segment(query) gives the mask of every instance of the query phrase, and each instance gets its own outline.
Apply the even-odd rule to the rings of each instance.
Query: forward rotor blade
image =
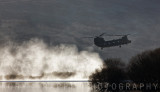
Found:
[[[96,38],[94,37],[82,37],[85,38]]]
[[[125,36],[123,35],[104,35],[107,36]]]
[[[102,33],[101,35],[98,36],[102,36],[106,33]]]

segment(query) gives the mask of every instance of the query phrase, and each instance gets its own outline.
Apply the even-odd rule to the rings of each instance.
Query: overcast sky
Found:
[[[136,54],[146,50],[149,50],[160,47],[160,4],[160,0],[13,0],[0,0],[0,40],[1,44],[10,39],[14,40],[18,42],[22,42],[31,38],[36,37],[43,39],[48,42],[52,42],[52,45],[65,44],[74,44],[81,50],[88,50],[98,52],[103,59],[110,58],[122,58],[122,60],[126,61]],[[132,42],[131,44],[125,45],[120,48],[118,47],[106,48],[103,50],[93,45],[93,39],[82,39],[82,37],[87,36],[95,36],[105,32],[105,33],[109,34],[135,34],[128,37]],[[105,37],[105,40],[115,39],[120,37]]]

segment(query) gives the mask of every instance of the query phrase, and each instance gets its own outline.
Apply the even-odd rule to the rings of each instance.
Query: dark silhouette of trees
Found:
[[[129,63],[126,68],[125,64],[119,59],[113,59],[113,58],[105,60],[104,62],[104,66],[101,71],[98,71],[98,70],[90,76],[90,80],[92,81],[92,84],[97,84],[98,87],[100,82],[101,84],[102,82],[102,88],[104,88],[99,91],[101,92],[105,92],[105,84],[106,82],[111,84],[115,83],[117,84],[124,83],[124,84],[128,82],[132,85],[134,83],[136,84],[139,89],[140,89],[140,83],[144,83],[144,88],[140,91],[145,92],[154,92],[158,90],[159,90],[159,88],[157,89],[152,85],[150,90],[145,89],[146,86],[147,88],[147,83],[151,83],[151,84],[155,83],[159,83],[160,81],[160,48],[150,51],[146,51],[139,54],[131,58]],[[116,90],[112,90],[111,86],[110,88],[109,86],[109,90],[117,92],[121,92],[122,91],[118,89]]]
[[[97,70],[95,73],[90,76],[90,80],[94,83],[99,82],[105,82],[114,83],[118,83],[126,78],[126,75],[124,70],[125,64],[119,59],[108,59],[104,61],[104,68],[100,71]]]
[[[137,55],[131,59],[129,64],[128,67],[128,74],[131,80],[135,81],[136,82],[160,82],[160,48],[159,48],[157,49],[156,49],[152,51],[146,51],[142,53]]]

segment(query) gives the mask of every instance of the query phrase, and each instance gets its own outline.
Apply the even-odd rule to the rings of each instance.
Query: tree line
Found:
[[[125,81],[128,80],[132,81],[136,83],[159,83],[160,81],[160,48],[156,48],[158,49],[145,51],[141,53],[134,56],[130,59],[128,64],[126,64],[120,59],[115,58],[111,58],[104,60],[104,65],[101,71],[96,70],[96,72],[91,75],[90,78],[90,79],[92,82],[94,84],[98,82],[104,83],[102,82],[115,83],[120,83]]]

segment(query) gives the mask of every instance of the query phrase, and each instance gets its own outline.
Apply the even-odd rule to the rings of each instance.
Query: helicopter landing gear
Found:
[[[121,48],[121,44],[119,47]]]
[[[103,50],[102,46],[101,49],[102,50]]]

